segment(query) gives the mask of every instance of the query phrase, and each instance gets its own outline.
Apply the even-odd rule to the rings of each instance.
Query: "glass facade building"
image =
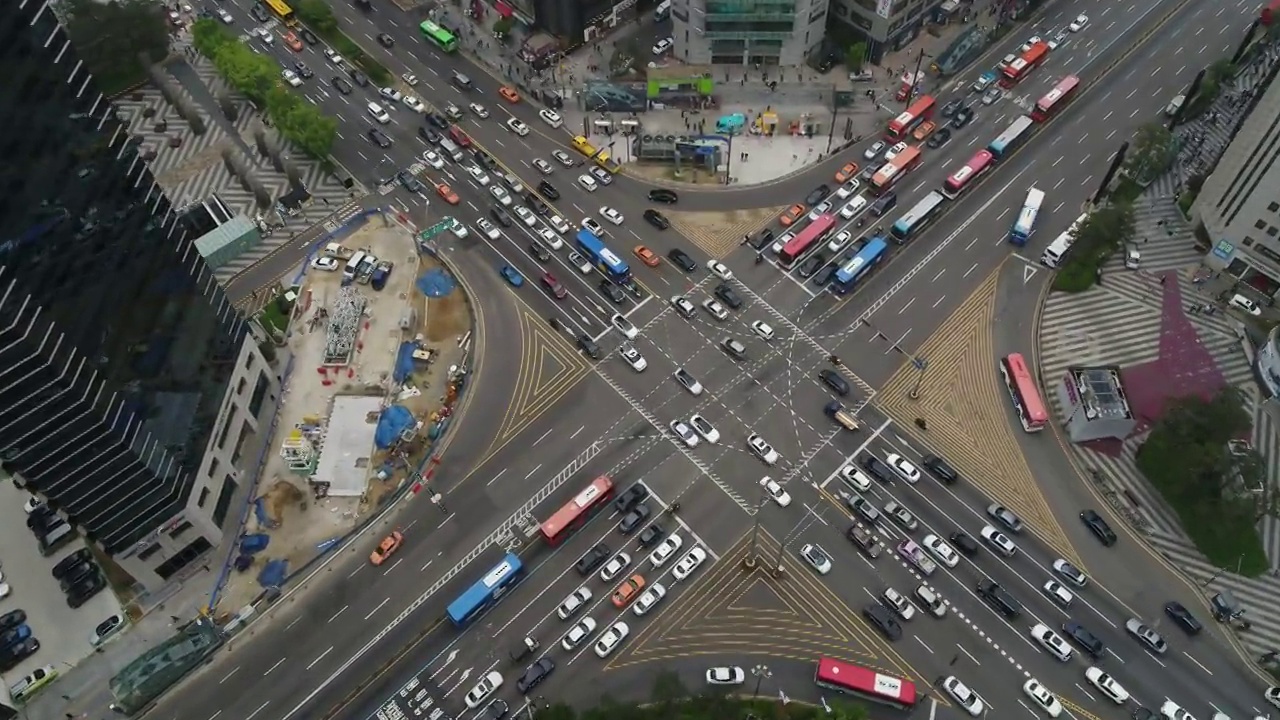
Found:
[[[245,495],[241,473],[247,443],[279,397],[278,381],[193,244],[195,238],[169,203],[109,100],[101,95],[46,2],[7,2],[0,10],[6,78],[0,85],[0,302],[0,462],[6,471],[61,513],[84,537],[114,558],[146,590],[180,578],[221,542],[223,524],[235,518],[234,499]]]

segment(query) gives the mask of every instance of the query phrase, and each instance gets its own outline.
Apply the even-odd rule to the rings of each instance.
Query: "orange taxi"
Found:
[[[647,267],[656,267],[660,264],[661,260],[654,252],[645,246],[639,245],[634,248],[633,252]]]
[[[788,208],[781,216],[779,220],[780,224],[784,227],[788,227],[795,223],[804,215],[806,208],[804,204],[795,204]]]
[[[521,98],[517,91],[513,88],[506,86],[501,86],[499,89],[499,94],[507,101],[512,104],[519,103]]]
[[[282,35],[283,42],[292,50],[296,52],[302,52],[304,48],[302,41],[294,32],[288,31]]]
[[[402,534],[398,531],[393,531],[383,539],[375,550],[371,553],[370,560],[374,566],[379,566],[392,556],[401,547],[403,540]]]
[[[937,124],[931,121],[927,121],[920,125],[914,132],[912,136],[916,141],[925,141],[937,128]]]
[[[450,204],[455,205],[459,204],[460,200],[458,195],[451,188],[448,184],[444,183],[436,184],[436,190],[440,197]]]
[[[851,162],[844,165],[834,176],[836,182],[843,183],[855,177],[859,169],[859,165],[855,162]]]
[[[611,600],[615,607],[619,609],[623,609],[633,601],[646,586],[646,582],[643,576],[637,574],[632,576],[621,584],[611,596]]]

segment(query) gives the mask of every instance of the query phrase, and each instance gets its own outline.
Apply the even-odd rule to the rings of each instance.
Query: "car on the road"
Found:
[[[1087,509],[1078,514],[1081,520],[1089,531],[1096,536],[1103,545],[1109,547],[1113,545],[1117,542],[1117,537],[1115,533],[1106,521],[1100,514],[1091,509]]]
[[[542,175],[549,175],[553,173],[553,167],[545,160],[541,158],[533,158],[530,162]]]
[[[618,528],[621,533],[625,535],[629,535],[641,526],[650,518],[652,511],[649,505],[643,502],[633,507],[619,522]]]
[[[747,445],[750,451],[759,459],[767,465],[771,466],[776,464],[781,457],[772,446],[768,443],[758,434],[752,433],[747,439]]]
[[[651,52],[654,56],[658,56],[662,55],[671,49],[675,43],[672,37],[665,37],[658,40],[651,48]]]
[[[1137,618],[1129,618],[1125,624],[1126,631],[1150,651],[1156,654],[1164,654],[1168,648],[1167,643],[1160,634]]]
[[[300,87],[303,83],[302,79],[292,70],[287,69],[282,70],[282,77],[285,82],[292,87]]]
[[[809,221],[815,221],[822,215],[830,213],[834,206],[834,200],[826,200],[812,207],[807,216]]]
[[[614,283],[607,279],[603,279],[598,286],[599,291],[615,305],[622,305],[625,301],[625,296],[621,289]]]
[[[881,594],[879,599],[883,605],[892,611],[900,618],[905,621],[911,620],[915,614],[915,608],[907,598],[893,588],[887,588]]]
[[[601,185],[611,185],[613,181],[613,175],[601,167],[594,165],[587,170]]]
[[[827,256],[821,252],[816,252],[808,257],[797,267],[796,272],[799,277],[804,278],[810,278],[818,272],[827,261]]]
[[[515,118],[510,118],[504,125],[512,132],[519,136],[524,137],[529,135],[530,129],[526,124]]]
[[[498,185],[491,185],[488,190],[495,200],[505,207],[510,207],[513,201],[506,189]]]
[[[485,218],[480,218],[476,220],[476,224],[487,238],[491,240],[497,240],[501,237],[501,233],[500,229]]]
[[[1052,579],[1046,581],[1042,586],[1042,592],[1053,602],[1063,608],[1069,607],[1074,602],[1074,595],[1060,583]]]
[[[953,484],[959,480],[959,473],[942,458],[933,454],[927,454],[922,457],[922,465],[926,469],[936,478],[945,485],[949,485]]]
[[[884,152],[884,159],[887,161],[891,161],[899,154],[903,152],[907,149],[908,145],[904,140],[895,144]]]
[[[667,258],[675,265],[686,272],[693,272],[697,270],[697,264],[688,253],[678,248],[674,248],[668,252]]]
[[[852,232],[848,230],[842,230],[836,234],[832,240],[828,242],[826,248],[828,253],[834,255],[839,253],[852,242],[853,236]]]
[[[541,180],[536,187],[537,192],[541,194],[548,199],[554,201],[560,199],[561,195],[557,188],[548,181],[546,180]]]
[[[872,486],[871,480],[854,465],[850,464],[842,467],[838,472],[842,481],[859,492],[869,492]]]
[[[879,603],[865,606],[862,612],[863,617],[887,639],[891,641],[896,641],[902,637],[902,629],[897,619],[892,612]]]
[[[669,427],[672,433],[678,437],[687,447],[691,448],[695,447],[699,444],[700,440],[698,436],[686,422],[680,419],[675,419],[670,422]]]
[[[468,708],[474,709],[478,707],[503,684],[503,675],[496,671],[490,671],[465,695],[465,703]]]
[[[666,595],[666,587],[659,583],[654,583],[638,597],[632,607],[632,612],[638,617],[642,617],[655,607]]]
[[[489,111],[481,104],[474,102],[469,104],[469,109],[478,117],[482,119],[488,119],[490,115]]]
[[[1006,557],[1011,557],[1017,553],[1017,546],[1002,532],[998,530],[992,525],[984,525],[979,534],[985,542],[1002,555]]]
[[[663,188],[659,188],[648,191],[647,197],[650,202],[666,204],[674,204],[678,202],[678,195],[675,191]]]
[[[721,666],[707,669],[705,675],[705,680],[708,685],[742,685],[745,681],[745,672],[741,667],[733,666]]]
[[[646,222],[657,229],[662,230],[667,230],[670,226],[670,221],[660,212],[651,208],[645,210],[642,215]]]
[[[372,128],[367,131],[368,138],[381,148],[385,149],[391,147],[394,141],[387,135],[377,128]]]
[[[110,616],[96,625],[89,638],[91,646],[98,647],[127,627],[127,620],[123,614],[119,613],[115,613]]]
[[[604,228],[596,221],[590,217],[584,217],[580,223],[582,228],[585,229],[598,237],[604,238],[606,233]]]
[[[514,214],[518,217],[525,226],[532,228],[536,226],[537,222],[537,217],[531,210],[523,206],[517,206],[513,208]]]
[[[264,44],[271,45],[274,41],[274,36],[269,29],[262,27],[252,29],[251,33],[259,38]]]
[[[226,9],[218,8],[216,12],[217,17],[225,24],[229,25],[234,24],[234,20],[231,14]]]
[[[475,182],[482,187],[489,187],[491,179],[481,166],[476,164],[472,164],[465,167],[466,172],[470,175]]]
[[[641,574],[636,574],[621,583],[618,587],[611,595],[611,602],[618,610],[624,610],[638,595],[646,587],[646,580]]]
[[[544,656],[529,666],[517,681],[516,686],[519,693],[527,695],[546,679],[555,669],[555,663],[551,658]]]
[[[800,555],[819,575],[826,575],[832,570],[832,563],[829,555],[819,546],[815,544],[806,544],[800,548]]]
[[[568,293],[567,289],[551,272],[544,272],[540,279],[540,283],[545,290],[554,298],[558,300],[566,299]]]
[[[692,375],[682,368],[679,368],[672,375],[678,383],[694,396],[699,396],[703,391],[703,387]]]
[[[558,233],[563,235],[570,232],[571,228],[568,222],[558,215],[552,215],[547,218],[547,223]]]
[[[549,109],[544,109],[539,111],[539,116],[542,121],[552,127],[557,128],[562,126],[563,120],[559,114]]]
[[[444,166],[444,160],[439,154],[434,151],[425,151],[422,155],[422,159],[425,164],[435,170],[442,170]]]
[[[610,655],[621,643],[629,634],[629,626],[624,622],[619,621],[615,623],[601,635],[595,644],[594,649],[595,654],[600,658],[604,658]]]
[[[650,496],[650,489],[643,482],[637,482],[629,487],[618,496],[613,503],[616,511],[622,513],[628,512]]]
[[[902,504],[895,500],[892,500],[885,504],[883,510],[885,515],[891,518],[895,523],[908,532],[914,532],[918,527],[918,521]]]
[[[699,546],[695,546],[673,567],[672,574],[673,578],[677,581],[682,581],[686,579],[704,563],[707,557],[706,551]]]
[[[868,453],[862,457],[861,463],[864,469],[871,474],[873,478],[883,483],[888,484],[892,483],[896,476],[896,472],[876,456]]]
[[[1091,666],[1085,672],[1086,680],[1102,694],[1116,704],[1123,706],[1128,702],[1130,696],[1127,690],[1117,681],[1104,671],[1095,666]]]
[[[705,441],[711,444],[717,444],[720,438],[720,434],[716,428],[703,416],[698,413],[690,417],[689,424]]]
[[[460,199],[456,192],[447,184],[443,183],[438,183],[436,187],[437,194],[447,203],[451,205],[459,205]]]
[[[750,326],[753,333],[762,340],[766,342],[772,341],[775,336],[775,331],[770,325],[762,321],[757,320],[752,322]]]
[[[571,652],[577,648],[588,636],[596,630],[597,625],[595,620],[590,617],[585,617],[574,625],[563,637],[561,643],[562,648],[567,652]]]
[[[1083,30],[1089,24],[1089,19],[1086,15],[1080,14],[1068,26],[1068,30],[1073,33]]]
[[[999,504],[993,503],[986,508],[987,514],[1007,530],[1014,533],[1020,533],[1024,525],[1020,518],[1007,508]]]
[[[848,162],[841,167],[834,176],[835,181],[839,183],[845,183],[854,178],[855,178],[860,166],[857,162]]]
[[[957,566],[959,562],[959,557],[955,550],[937,535],[933,534],[928,534],[922,539],[921,544],[927,551],[948,568],[953,568]]]
[[[981,101],[982,105],[990,105],[994,103],[1003,96],[1003,89],[998,86],[993,86],[986,91],[982,96]],[[955,125],[956,119],[953,117],[953,126]]]
[[[940,110],[940,115],[945,118],[950,118],[954,116],[958,110],[964,106],[964,100],[960,98],[956,98],[949,101],[942,106]]]
[[[307,64],[300,60],[294,62],[294,69],[298,76],[304,79],[309,79],[313,77],[314,73]]]
[[[618,211],[616,209],[609,206],[602,206],[599,210],[599,214],[614,225],[622,225],[624,221],[624,216]]]
[[[573,167],[574,163],[573,159],[569,154],[562,150],[552,150],[551,156],[564,167]]]
[[[860,516],[866,521],[871,524],[878,524],[883,517],[879,509],[869,500],[859,495],[846,497],[846,504],[852,512]]]
[[[1077,587],[1085,587],[1088,581],[1087,576],[1073,565],[1064,559],[1059,558],[1052,563],[1052,567],[1055,572],[1069,582]]]
[[[648,525],[642,530],[638,536],[638,544],[641,549],[651,548],[663,539],[666,535],[666,530],[659,523],[655,522]]]
[[[451,123],[448,118],[438,113],[433,112],[429,112],[424,115],[429,123],[439,130],[448,130],[451,125]]]
[[[824,200],[831,194],[831,190],[828,185],[822,184],[813,189],[806,197],[804,203],[805,205],[812,206],[820,203]]]
[[[942,687],[970,717],[981,717],[988,711],[981,698],[970,688],[954,676],[947,676],[942,683]]]
[[[725,321],[729,316],[729,312],[720,302],[713,298],[708,298],[703,301],[702,306],[712,317],[719,321]]]
[[[792,498],[782,486],[768,476],[764,476],[760,481],[763,492],[767,495],[780,507],[786,507],[791,504]]]
[[[591,600],[593,595],[590,589],[583,585],[574,591],[561,603],[557,609],[557,615],[562,620],[566,620],[585,607]]]
[[[740,361],[745,361],[747,358],[746,347],[740,341],[735,338],[730,337],[722,339],[721,348],[734,359]]]
[[[344,95],[349,95],[353,90],[351,84],[344,78],[337,76],[332,76],[330,82],[331,86],[340,93]]]
[[[1032,678],[1027,680],[1022,687],[1024,693],[1030,700],[1032,705],[1038,708],[1051,718],[1059,718],[1064,710],[1058,699],[1036,679]]]
[[[682,295],[678,295],[670,298],[670,303],[676,311],[686,318],[693,318],[696,314],[696,308],[692,302]]]
[[[563,248],[564,244],[560,237],[552,230],[543,227],[538,234],[544,244],[552,250],[558,251]]]
[[[785,210],[779,218],[779,223],[784,227],[789,227],[798,221],[804,214],[806,209],[804,205],[800,204],[794,204]]]
[[[498,91],[500,96],[510,104],[516,104],[520,102],[520,96],[515,88],[507,86],[500,86]]]
[[[399,550],[403,543],[403,536],[401,532],[397,531],[392,531],[380,541],[379,546],[370,554],[370,561],[373,565],[378,566],[382,564],[389,558]]]
[[[974,119],[975,115],[971,108],[961,108],[951,119],[949,124],[952,129],[958,130],[964,128]],[[993,88],[997,90],[998,88]]]
[[[645,265],[649,267],[656,267],[661,264],[661,258],[645,245],[638,245],[633,248],[634,255]]]
[[[939,148],[946,144],[952,137],[952,130],[948,128],[944,127],[937,130],[934,134],[930,136],[926,144],[927,148],[935,149]]]
[[[665,539],[648,555],[649,564],[655,568],[661,567],[671,560],[680,549],[683,543],[681,536],[673,533]]]
[[[886,456],[886,462],[897,474],[897,475],[911,484],[917,484],[921,478],[921,472],[916,466],[905,458],[897,454],[890,454]]]
[[[1202,625],[1187,608],[1177,601],[1172,601],[1164,604],[1164,611],[1167,616],[1186,633],[1190,635],[1198,635],[1204,627]],[[0,622],[0,627],[3,627],[3,622]]]
[[[741,299],[728,283],[723,282],[714,287],[713,294],[731,308],[736,310],[742,307],[744,303]]]
[[[509,265],[503,265],[500,269],[500,273],[505,280],[512,286],[517,288],[522,287],[524,283],[524,279],[517,269]]]
[[[636,372],[643,372],[647,367],[647,361],[639,351],[628,342],[619,347],[619,356]]]
[[[582,275],[590,275],[593,271],[593,266],[588,260],[576,251],[571,251],[567,257],[569,264],[578,270]]]
[[[598,568],[606,562],[612,556],[612,552],[606,544],[602,543],[598,543],[590,549],[576,562],[575,569],[581,576],[586,577],[590,575]]]
[[[881,140],[877,140],[863,152],[864,160],[869,162],[877,160],[888,148],[888,142]]]
[[[1063,637],[1043,623],[1038,623],[1030,628],[1030,635],[1052,656],[1060,662],[1069,662],[1074,654],[1074,650],[1068,645]]]

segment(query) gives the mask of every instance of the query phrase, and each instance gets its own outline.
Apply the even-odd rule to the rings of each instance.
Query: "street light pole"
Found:
[[[765,665],[762,664],[752,667],[751,672],[756,679],[752,696],[753,700],[758,698],[761,684],[764,678],[772,678],[772,671]]]
[[[909,392],[909,398],[916,401],[919,397],[925,370],[927,367],[927,361],[921,357],[917,356],[912,358],[912,363],[918,372],[914,386]]]
[[[760,525],[760,514],[768,501],[766,493],[766,489],[762,483],[760,489],[760,500],[756,507],[749,546],[749,550],[742,562],[744,570],[751,571],[756,568],[759,560],[758,545],[758,536]]]

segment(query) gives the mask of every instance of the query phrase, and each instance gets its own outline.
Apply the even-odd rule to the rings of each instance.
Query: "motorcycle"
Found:
[[[866,221],[865,217],[858,219],[856,226],[859,228],[865,227]]]
[[[764,257],[762,253],[757,253],[755,257],[755,264],[762,264],[764,261]]]

